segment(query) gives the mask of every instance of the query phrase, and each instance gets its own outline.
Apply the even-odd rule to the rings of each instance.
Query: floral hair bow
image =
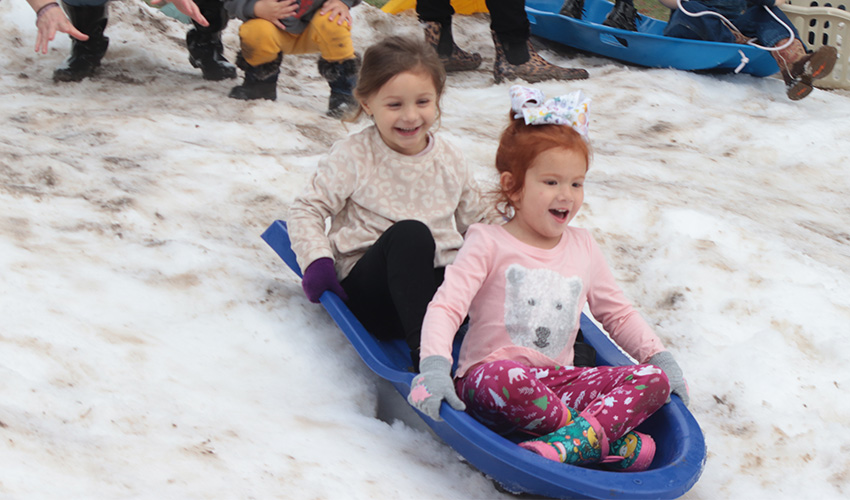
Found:
[[[587,140],[589,135],[589,112],[590,100],[579,90],[566,95],[555,97],[544,102],[544,94],[539,90],[516,85],[510,88],[511,104],[514,118],[524,118],[525,125],[555,124],[572,126],[581,136]]]

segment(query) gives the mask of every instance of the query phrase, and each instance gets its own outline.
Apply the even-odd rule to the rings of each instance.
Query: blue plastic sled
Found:
[[[746,61],[740,71],[758,77],[764,77],[777,73],[779,69],[772,55],[767,51],[748,45],[690,40],[663,36],[663,31],[667,23],[641,14],[637,24],[638,31],[634,32],[603,26],[602,22],[614,5],[604,0],[585,0],[585,12],[581,20],[558,14],[564,0],[526,0],[526,10],[531,26],[531,32],[536,36],[578,49],[626,62],[647,67],[666,68],[694,71],[733,72]]]
[[[637,429],[654,436],[657,446],[656,456],[649,470],[636,473],[621,473],[567,465],[551,461],[517,446],[516,442],[529,438],[524,436],[503,437],[491,431],[468,415],[444,404],[441,409],[442,423],[422,415],[423,420],[448,444],[474,466],[508,491],[557,498],[610,498],[651,499],[676,498],[687,492],[701,476],[706,456],[704,439],[698,423],[677,396]],[[409,349],[404,341],[381,342],[367,332],[339,298],[330,291],[321,296],[321,302],[368,366],[379,376],[391,382],[402,396],[407,397],[414,374],[409,371],[410,363]],[[597,364],[623,365],[632,363],[586,316],[581,317],[581,327],[586,339],[597,351]],[[261,236],[297,275],[302,276],[289,240],[285,221],[275,221]]]

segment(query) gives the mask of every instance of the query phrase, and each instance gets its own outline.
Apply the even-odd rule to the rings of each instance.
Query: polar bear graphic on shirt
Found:
[[[563,350],[577,321],[578,309],[577,305],[582,289],[582,283],[579,277],[567,277],[548,269],[529,269],[513,263],[506,269],[505,320],[506,328],[514,344],[536,350],[547,356],[554,358]]]

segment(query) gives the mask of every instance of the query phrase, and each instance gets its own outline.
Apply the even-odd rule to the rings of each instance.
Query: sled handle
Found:
[[[599,34],[599,41],[605,44],[616,47],[623,48],[627,48],[629,47],[627,39],[617,36],[611,33],[603,32]]]
[[[378,347],[377,343],[365,329],[338,296],[332,292],[326,290],[320,298],[321,303],[349,340],[362,359],[376,374],[394,383],[410,384],[414,376],[413,372],[405,372],[395,368],[387,353]],[[286,222],[282,220],[276,220],[266,230],[261,237],[299,277],[303,277],[294,252],[291,247],[291,243]]]
[[[288,228],[286,222],[281,220],[277,220],[262,234],[262,238],[279,256],[298,277],[303,277],[302,273],[298,264],[295,252],[291,249],[291,241],[288,234]]]

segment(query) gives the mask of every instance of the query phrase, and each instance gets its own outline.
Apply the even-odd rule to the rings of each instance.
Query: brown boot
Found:
[[[733,35],[735,39],[734,43],[738,44],[742,44],[746,45],[750,42],[750,38],[746,36],[738,30],[727,27]]]
[[[801,41],[796,38],[788,47],[772,53],[777,62],[787,87],[787,95],[792,100],[799,100],[809,95],[813,89],[812,84],[814,80],[823,78],[830,74],[837,59],[837,49],[829,46],[823,46],[811,53],[807,53]],[[789,39],[784,39],[775,46],[780,46],[786,44]]]
[[[553,65],[542,58],[535,50],[529,40],[525,42],[527,53],[525,62],[513,65],[508,59],[505,48],[495,32],[491,32],[494,42],[496,53],[494,68],[494,80],[498,84],[505,80],[522,79],[530,83],[535,83],[547,80],[568,80],[587,79],[589,75],[586,70],[578,68],[565,68]]]
[[[451,28],[451,21],[446,23],[442,23],[435,21],[422,21],[425,33],[425,41],[433,47],[437,52],[447,73],[453,72],[474,70],[480,66],[482,59],[478,53],[470,53],[462,50],[454,43]]]

